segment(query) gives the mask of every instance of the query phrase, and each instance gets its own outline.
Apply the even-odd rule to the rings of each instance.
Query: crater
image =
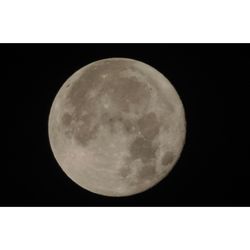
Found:
[[[162,165],[167,165],[173,162],[174,158],[174,154],[173,153],[168,151],[168,152],[165,153],[162,159]]]
[[[124,129],[127,133],[131,134],[135,132],[136,132],[137,129],[136,126],[133,121],[127,119],[123,121],[123,125]]]
[[[112,94],[111,92],[111,97],[115,104],[123,111],[128,112],[129,110],[130,105],[136,105],[141,108],[145,107],[146,104],[149,97],[144,84],[136,79],[137,78],[134,77],[130,78],[119,78],[118,82],[113,84],[112,84],[111,88]]]
[[[121,120],[121,118],[119,118],[116,114],[108,113],[110,112],[105,112],[101,115],[100,124],[101,124],[107,127],[108,127],[111,132],[111,133],[115,133],[116,129],[116,126],[120,119]]]
[[[143,163],[146,163],[151,159],[155,157],[156,148],[152,146],[151,142],[142,137],[137,137],[132,143],[130,147],[130,150],[131,158],[135,160],[136,159],[141,159]]]
[[[143,136],[147,139],[151,140],[158,134],[160,129],[160,125],[157,119],[157,117],[155,113],[151,112],[140,118],[138,122],[139,128]]]
[[[70,139],[70,137],[71,139],[74,134],[74,129],[70,128],[68,129],[66,129],[64,133],[66,137]]]
[[[91,98],[96,95],[97,95],[97,90],[99,90],[101,81],[99,79],[99,75],[95,74],[92,69],[88,69],[82,76],[82,77],[77,80],[72,86],[67,96],[67,99],[72,106],[75,107],[76,118],[80,115],[83,109],[83,108],[87,110],[92,110],[93,108],[93,102],[95,102],[96,98]]]
[[[65,126],[69,126],[71,124],[72,120],[72,115],[71,115],[68,113],[64,113],[62,116],[61,121],[62,119],[62,124]]]
[[[135,123],[131,120],[125,117],[121,114],[105,112],[101,115],[100,123],[110,128],[111,132],[115,132],[115,128],[117,125],[123,129],[127,134],[131,134],[136,132],[137,131],[137,127]]]
[[[122,167],[119,171],[119,174],[121,177],[126,178],[131,172],[131,170],[129,166],[124,166],[126,167]]]
[[[145,165],[145,166],[139,170],[138,175],[139,178],[142,179],[151,179],[155,176],[156,172],[155,166],[154,165],[146,164]]]
[[[82,122],[83,123],[77,125],[76,123],[75,128],[75,135],[74,133],[75,138],[82,146],[86,146],[87,144],[91,139],[95,138],[98,128],[97,124],[93,124],[92,118],[93,119],[92,115],[89,114],[84,116],[80,119]]]
[[[86,126],[83,125],[81,126],[77,129],[77,133],[75,135],[76,140],[83,146],[86,146],[91,139],[95,138],[98,128],[95,125],[95,127],[91,129],[86,127]]]

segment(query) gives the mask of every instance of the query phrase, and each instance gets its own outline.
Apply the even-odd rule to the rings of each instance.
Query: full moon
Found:
[[[179,158],[185,141],[186,125],[184,109],[180,98],[175,89],[165,76],[152,67],[140,61],[124,58],[109,58],[90,63],[77,71],[67,79],[58,92],[53,102],[50,112],[48,126],[50,144],[56,160],[67,176],[84,189],[101,195],[118,197],[133,195],[145,191],[154,186],[167,176]]]

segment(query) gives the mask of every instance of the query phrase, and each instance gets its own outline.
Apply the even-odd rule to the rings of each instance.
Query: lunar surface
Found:
[[[162,74],[152,67],[139,61],[123,58],[110,58],[94,62],[82,68],[73,74],[63,85],[57,94],[51,108],[49,118],[49,139],[54,156],[66,175],[83,188],[95,193],[107,196],[127,196],[142,192],[152,187],[168,175],[180,156],[185,141],[186,127],[184,109],[181,101],[176,91],[169,81]]]

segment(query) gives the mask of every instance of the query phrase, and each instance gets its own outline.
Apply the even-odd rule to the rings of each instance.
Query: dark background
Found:
[[[250,46],[246,44],[0,44],[1,68],[2,123],[7,127],[3,130],[3,138],[7,138],[7,144],[2,140],[2,147],[8,151],[3,150],[3,156],[8,158],[1,163],[1,174],[0,205],[5,206],[250,206],[250,165],[247,161],[249,152],[248,129],[247,122],[249,114],[249,97],[248,86],[250,82]],[[106,197],[92,193],[81,188],[65,175],[54,158],[49,145],[47,125],[49,111],[53,100],[58,90],[68,77],[80,68],[91,62],[108,57],[127,57],[142,61],[152,66],[164,74],[174,86],[182,99],[186,113],[187,125],[187,133],[186,142],[181,157],[169,175],[156,186],[145,192],[133,196],[120,198]]]

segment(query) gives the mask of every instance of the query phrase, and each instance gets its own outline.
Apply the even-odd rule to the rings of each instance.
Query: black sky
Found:
[[[4,116],[2,120],[6,127],[3,134],[7,139],[7,146],[3,145],[8,152],[3,154],[8,159],[1,164],[1,174],[0,205],[5,206],[250,206],[250,175],[248,130],[250,69],[250,44],[0,44],[1,59],[3,112]],[[185,145],[180,159],[168,177],[153,188],[143,193],[128,197],[118,198],[105,197],[91,193],[81,188],[67,177],[62,171],[55,160],[49,146],[47,125],[49,111],[53,100],[57,92],[66,79],[78,69],[92,61],[110,57],[127,57],[142,61],[152,66],[164,74],[174,86],[182,99],[186,114],[187,124],[187,136]]]

